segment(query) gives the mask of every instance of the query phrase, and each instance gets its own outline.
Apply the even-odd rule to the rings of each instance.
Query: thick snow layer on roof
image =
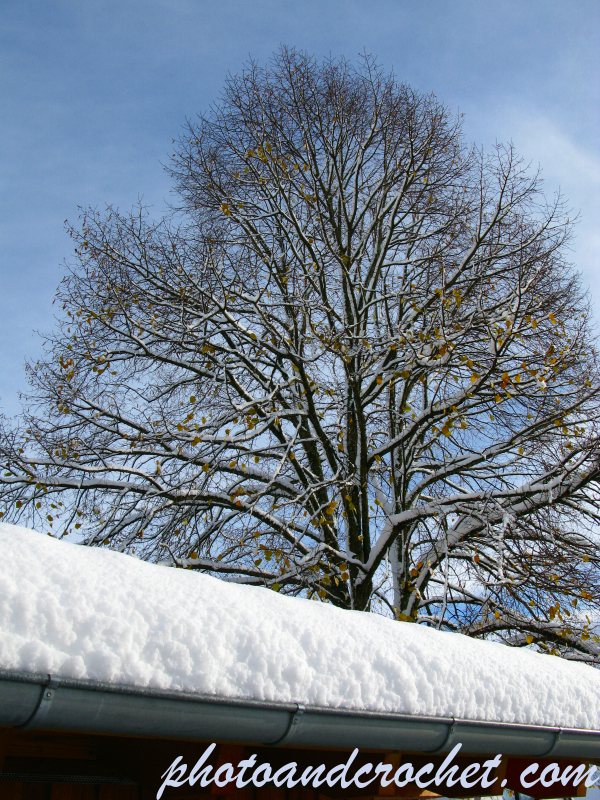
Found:
[[[233,584],[189,571],[156,566],[126,555],[61,542],[25,528],[0,523],[0,667],[61,676],[236,697],[334,707],[581,728],[600,730],[600,671],[584,665],[407,623],[396,622],[374,614],[347,611],[312,601],[282,597],[273,591]]]

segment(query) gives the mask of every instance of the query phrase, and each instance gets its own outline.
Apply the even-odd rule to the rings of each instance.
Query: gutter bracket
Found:
[[[40,697],[36,707],[32,714],[26,722],[20,725],[15,727],[19,729],[28,729],[42,727],[45,720],[48,714],[60,683],[59,679],[49,674],[48,679],[42,686]]]
[[[305,706],[301,704],[296,704],[296,710],[292,712],[288,726],[282,737],[274,742],[268,744],[268,746],[279,746],[287,742],[288,739],[293,738],[294,732],[297,731],[300,720],[305,711]]]
[[[452,742],[454,735],[456,731],[457,723],[455,719],[453,719],[451,724],[448,726],[448,730],[445,738],[442,744],[437,748],[426,753],[430,754],[435,754],[443,752]]]
[[[545,758],[553,754],[559,745],[562,737],[563,731],[560,727],[555,734],[554,743],[548,751],[541,756]]]

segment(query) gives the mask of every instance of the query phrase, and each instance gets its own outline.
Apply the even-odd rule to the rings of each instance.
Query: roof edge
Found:
[[[47,674],[0,669],[0,724],[23,729],[42,728],[163,738],[248,743],[276,746],[291,745],[301,747],[359,748],[389,751],[447,752],[461,741],[464,753],[501,753],[505,755],[600,759],[600,731],[500,722],[334,708],[240,698],[233,698],[102,682],[86,679],[61,678]]]

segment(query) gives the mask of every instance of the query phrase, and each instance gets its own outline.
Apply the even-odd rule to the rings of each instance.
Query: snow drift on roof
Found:
[[[374,614],[347,611],[312,601],[283,597],[272,591],[224,582],[208,576],[144,563],[134,557],[58,541],[25,528],[0,523],[0,668],[224,696],[335,707],[600,730],[600,671],[583,665],[408,623],[396,622]]]

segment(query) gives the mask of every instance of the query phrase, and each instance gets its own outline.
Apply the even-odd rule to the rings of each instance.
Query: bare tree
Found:
[[[306,55],[283,49],[265,69],[252,62],[241,76],[228,78],[222,99],[207,116],[187,124],[170,165],[179,203],[168,218],[154,225],[143,208],[130,214],[86,212],[73,236],[76,258],[58,293],[63,312],[44,359],[29,369],[32,389],[21,426],[1,433],[2,494],[8,519],[53,526],[54,534],[84,533],[84,541],[238,581],[482,637],[493,635],[517,646],[536,643],[540,649],[594,662],[600,659],[594,616],[600,594],[597,523],[599,375],[587,299],[567,258],[571,226],[560,198],[547,202],[538,178],[508,147],[498,146],[488,155],[465,146],[458,119],[437,101],[398,84],[368,57],[355,67],[342,60],[317,63]]]

